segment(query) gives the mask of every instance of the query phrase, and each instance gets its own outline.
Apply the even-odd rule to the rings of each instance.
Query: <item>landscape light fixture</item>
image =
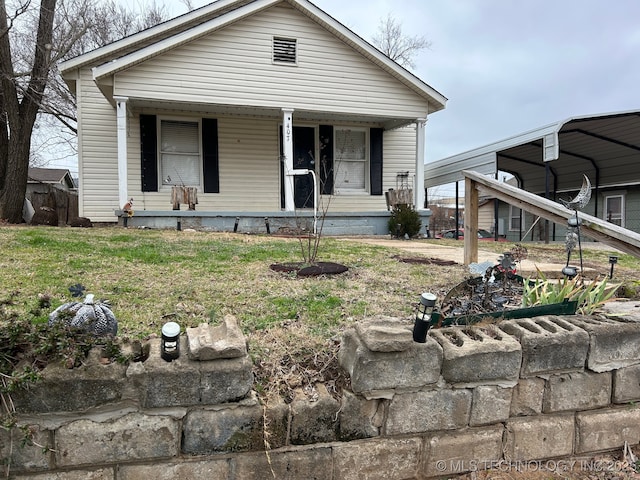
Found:
[[[569,278],[570,279],[574,278],[577,274],[577,269],[576,267],[567,265],[562,270],[562,274]]]
[[[180,352],[180,326],[175,322],[168,322],[163,325],[161,332],[161,356],[165,361],[170,362],[179,358]]]
[[[417,309],[413,332],[413,338],[415,342],[422,343],[426,343],[426,338],[428,330],[430,327],[431,317],[435,307],[437,296],[431,293],[425,292],[421,295]]]
[[[614,266],[618,261],[618,256],[612,256],[614,255],[610,256],[609,257],[610,271],[610,275],[609,276],[611,280],[613,278]]]

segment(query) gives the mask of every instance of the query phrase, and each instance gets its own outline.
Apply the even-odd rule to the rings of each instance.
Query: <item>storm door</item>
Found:
[[[315,128],[311,127],[307,127],[293,126],[293,169],[306,169],[315,171]],[[296,175],[294,178],[294,199],[296,208],[313,208],[314,202],[314,191],[313,178],[311,174],[305,175]]]

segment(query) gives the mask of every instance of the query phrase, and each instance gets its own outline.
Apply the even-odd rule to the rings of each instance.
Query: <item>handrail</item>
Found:
[[[477,249],[478,245],[477,238],[473,239],[473,232],[477,232],[478,226],[478,203],[477,199],[479,185],[483,189],[483,193],[487,193],[497,199],[556,223],[565,224],[569,218],[575,217],[575,211],[566,208],[558,203],[540,196],[486,176],[474,171],[464,170],[463,174],[465,178],[465,231],[469,230],[469,234],[464,236],[465,264],[476,262],[478,255]],[[599,218],[580,212],[579,216],[581,220],[580,231],[587,236],[629,254],[640,258],[640,234],[616,225]]]

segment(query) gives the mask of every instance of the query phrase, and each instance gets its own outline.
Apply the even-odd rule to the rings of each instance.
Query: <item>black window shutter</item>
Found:
[[[203,160],[204,193],[220,193],[219,178],[218,136],[217,119],[202,118],[202,136]]]
[[[333,125],[319,125],[320,153],[320,166],[319,164],[320,182],[321,187],[319,192],[322,194],[329,195],[333,194],[334,178],[334,167],[333,152],[334,148],[333,129]]]
[[[371,195],[383,195],[383,129],[379,128],[370,128],[370,181]]]
[[[157,127],[155,115],[140,115],[140,131],[141,153],[141,186],[143,192],[158,192],[158,173],[157,150]]]

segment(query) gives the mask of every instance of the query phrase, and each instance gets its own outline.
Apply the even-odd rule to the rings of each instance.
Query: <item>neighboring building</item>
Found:
[[[464,198],[459,199],[456,208],[456,197],[451,198],[445,198],[431,199],[428,206],[431,211],[430,224],[430,235],[437,236],[448,230],[452,230],[456,228],[456,217],[458,221],[458,227],[463,227],[464,221]]]
[[[494,234],[495,228],[495,207],[496,201],[492,198],[479,198],[478,215],[478,228],[486,230]],[[504,230],[499,228],[498,229],[500,235],[504,235]],[[503,233],[500,233],[501,229]]]
[[[65,191],[72,191],[76,190],[76,186],[69,170],[65,169],[35,168],[28,168],[28,174],[27,191],[35,191],[40,187],[44,185],[50,185]]]
[[[136,225],[175,226],[177,221],[209,229],[228,229],[240,220],[242,229],[264,229],[267,216],[273,229],[313,215],[315,193],[320,194],[317,203],[326,215],[324,233],[386,233],[389,214],[384,193],[395,186],[398,172],[407,172],[418,183],[413,186],[414,203],[428,222],[428,210],[424,210],[424,145],[426,116],[445,108],[446,98],[307,0],[221,0],[61,64],[60,69],[78,103],[80,186],[80,215],[102,222],[115,222],[122,206],[133,196],[135,216],[128,220]],[[189,187],[195,210],[173,210],[171,196],[182,187]]]
[[[584,208],[584,213],[598,217],[640,234],[640,110],[575,117],[511,137],[501,141],[425,165],[425,189],[465,179],[462,172],[468,170],[498,178],[499,172],[506,172],[512,176],[510,183],[531,192],[555,201],[572,198],[581,188],[584,174],[588,177],[592,186],[591,202]],[[511,241],[528,240],[547,240],[547,234],[544,220],[520,210],[517,206],[498,201],[498,231]],[[548,240],[564,241],[567,226],[550,223]],[[485,208],[496,210],[494,206]]]

